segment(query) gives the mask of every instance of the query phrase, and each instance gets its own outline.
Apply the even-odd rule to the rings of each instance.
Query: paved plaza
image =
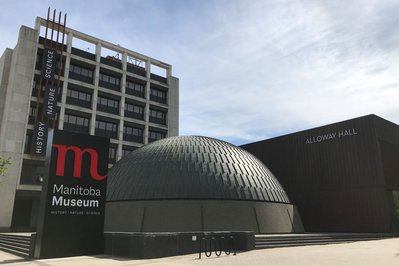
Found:
[[[350,243],[281,248],[256,250],[248,252],[240,253],[235,256],[231,256],[223,255],[217,258],[214,254],[209,258],[198,259],[198,254],[194,254],[163,258],[138,260],[106,256],[84,256],[67,258],[40,260],[28,260],[0,251],[0,265],[45,266],[62,266],[66,265],[83,266],[131,266],[129,265],[158,266],[206,265],[224,265],[228,266],[249,265],[253,266],[268,265],[318,265],[352,265],[387,265],[394,266],[399,265],[399,238],[392,238],[390,239],[367,241],[361,241]]]

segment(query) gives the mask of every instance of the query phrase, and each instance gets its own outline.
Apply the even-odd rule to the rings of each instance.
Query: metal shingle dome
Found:
[[[107,201],[116,201],[166,199],[216,199],[260,201],[290,203],[285,192],[275,177],[263,163],[247,151],[223,141],[203,136],[180,136],[163,139],[144,146],[130,153],[111,168],[108,177]]]

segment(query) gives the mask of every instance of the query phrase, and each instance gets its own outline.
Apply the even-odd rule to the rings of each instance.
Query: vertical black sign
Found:
[[[56,117],[56,111],[58,95],[58,87],[50,85],[47,85],[45,93],[43,111],[43,116],[53,119],[57,118]]]
[[[48,48],[45,48],[44,51],[43,55],[42,72],[42,77],[47,80],[53,80],[55,74],[56,62],[57,53],[56,50]]]
[[[38,120],[35,125],[34,130],[32,141],[32,147],[31,154],[44,156],[46,152],[47,141],[48,135],[48,127],[47,123],[42,121]]]
[[[108,163],[109,139],[95,136],[85,135],[64,131],[54,131],[52,145],[48,147],[48,155],[52,154],[46,161],[49,166],[49,176],[44,180],[39,216],[35,249],[35,258],[50,258],[80,255],[99,254],[103,253],[104,243],[103,237],[104,229],[104,218]]]

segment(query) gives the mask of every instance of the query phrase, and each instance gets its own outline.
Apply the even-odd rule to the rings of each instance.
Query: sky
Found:
[[[66,26],[162,61],[172,65],[172,74],[180,79],[180,135],[202,135],[217,138],[239,145],[299,131],[374,113],[399,125],[399,1],[381,0],[262,0],[132,0],[128,1],[80,0],[58,0],[10,1],[0,0],[0,52],[16,45],[20,25],[34,27],[35,16],[47,17],[47,7],[69,14]]]

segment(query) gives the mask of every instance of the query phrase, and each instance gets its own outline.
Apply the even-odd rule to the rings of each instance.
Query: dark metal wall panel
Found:
[[[395,145],[391,143],[384,141],[380,140],[379,142],[381,150],[382,166],[386,182],[386,186],[387,190],[395,191],[399,191],[399,145]]]
[[[386,189],[390,191],[399,191],[399,126],[391,122],[380,118],[375,120],[375,127],[379,142],[378,142],[380,149],[381,166],[386,182]]]
[[[306,230],[314,232],[319,231],[344,232],[385,232],[391,230],[391,211],[388,202],[386,184],[382,169],[381,154],[377,133],[384,132],[384,139],[397,138],[397,133],[392,134],[392,126],[386,129],[382,128],[380,118],[373,115],[367,116],[304,131],[259,142],[243,145],[242,147],[256,156],[270,169],[280,182],[290,198],[291,202],[297,206]]]
[[[397,145],[399,145],[399,126],[389,121],[375,116],[374,119],[376,133],[378,137],[378,139]]]

